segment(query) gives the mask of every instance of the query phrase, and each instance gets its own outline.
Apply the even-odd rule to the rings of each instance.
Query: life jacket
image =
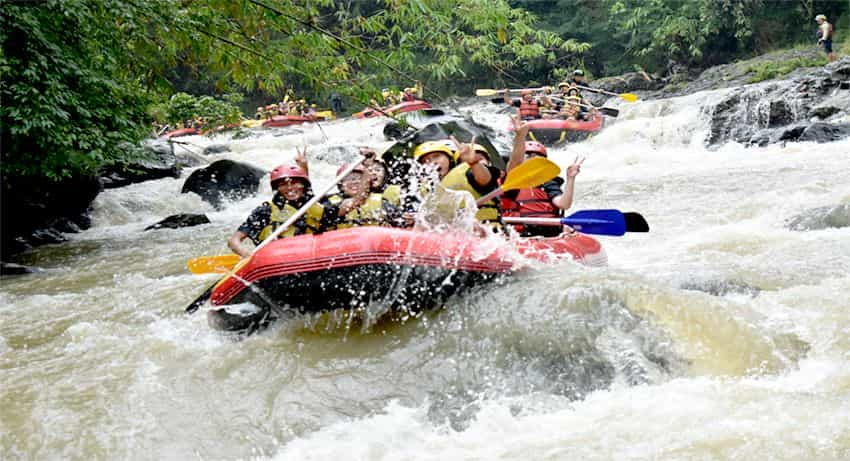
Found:
[[[402,102],[408,102],[415,101],[416,97],[415,95],[411,94],[403,94],[401,98]]]
[[[391,204],[395,206],[399,205],[401,201],[402,190],[400,185],[388,185],[381,193],[383,197]]]
[[[441,185],[447,189],[456,190],[461,190],[469,192],[476,200],[483,195],[475,190],[469,182],[467,177],[467,173],[470,169],[470,165],[466,163],[462,163],[449,171],[441,181]],[[480,221],[487,222],[500,222],[500,212],[498,199],[494,198],[479,207],[475,217]]]
[[[385,215],[383,207],[384,196],[380,193],[371,192],[365,203],[347,214],[336,224],[335,229],[341,229],[359,226],[379,226],[386,223]],[[341,195],[336,194],[329,197],[330,204],[339,205],[344,199]]]
[[[262,229],[258,237],[259,241],[263,241],[281,225],[285,222],[299,210],[288,202],[283,207],[279,207],[271,200],[267,202],[271,209],[270,223]],[[306,233],[310,234],[318,232],[324,212],[324,208],[317,203],[310,207],[302,218],[306,221]],[[280,234],[279,238],[294,236],[298,231],[298,227],[292,224],[289,228]]]
[[[539,105],[537,101],[527,102],[522,99],[519,108],[519,113],[520,117],[524,119],[529,118],[539,118]]]
[[[521,189],[514,200],[503,196],[502,203],[502,212],[503,216],[519,217],[560,217],[560,212],[553,204],[546,191],[541,187]]]

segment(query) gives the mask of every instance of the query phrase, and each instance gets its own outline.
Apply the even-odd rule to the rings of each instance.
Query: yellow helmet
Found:
[[[565,87],[570,87],[571,85],[570,83],[566,81],[562,81],[557,85],[559,89]]]
[[[456,161],[456,154],[449,148],[446,145],[443,141],[427,141],[417,146],[413,152],[413,158],[418,162],[426,155],[431,153],[438,152],[443,153],[449,157],[452,162]]]
[[[479,144],[474,144],[474,151],[480,153],[484,154],[487,159],[490,160],[490,154],[486,147],[483,146]]]

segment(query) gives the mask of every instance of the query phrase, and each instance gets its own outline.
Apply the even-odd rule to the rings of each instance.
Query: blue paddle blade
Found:
[[[562,224],[568,225],[579,231],[584,233],[600,235],[621,236],[625,234],[627,229],[625,217],[622,212],[612,209],[602,209],[598,210],[584,210],[574,213],[567,217],[561,219]]]

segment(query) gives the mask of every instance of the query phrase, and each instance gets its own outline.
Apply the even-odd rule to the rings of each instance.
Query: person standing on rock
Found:
[[[833,28],[832,24],[828,22],[826,16],[822,14],[818,14],[815,19],[819,26],[817,31],[818,45],[822,45],[827,55],[829,62],[833,62],[835,59],[832,48]]]

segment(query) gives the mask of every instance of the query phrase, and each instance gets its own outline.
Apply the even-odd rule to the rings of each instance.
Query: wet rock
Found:
[[[207,159],[200,155],[190,151],[186,151],[182,152],[177,152],[176,155],[179,165],[184,168],[189,167],[194,167],[207,164],[209,163]]]
[[[224,199],[240,199],[256,195],[260,180],[268,173],[264,170],[251,165],[230,160],[219,160],[206,167],[195,171],[188,177],[181,191],[183,193],[193,192],[219,210]]]
[[[180,176],[181,168],[174,153],[173,144],[161,139],[149,141],[142,146],[132,146],[128,145],[123,148],[134,151],[140,160],[133,163],[110,165],[102,170],[100,181],[105,189],[121,187],[135,183],[169,177],[176,178]]]
[[[145,231],[149,230],[165,228],[176,229],[176,228],[189,227],[210,223],[210,221],[205,214],[175,214],[177,215],[172,215],[144,229]]]
[[[31,245],[39,245],[61,243],[67,241],[67,238],[63,236],[61,232],[53,228],[47,228],[43,229],[40,229],[33,231],[27,240]]]
[[[798,141],[812,141],[822,143],[839,140],[850,136],[850,124],[834,124],[818,122],[807,126],[798,139]]]
[[[12,263],[0,262],[0,276],[21,275],[36,273],[41,271],[40,269],[33,267],[26,266]]]
[[[743,294],[754,298],[759,295],[761,289],[743,282],[731,280],[714,279],[710,280],[689,281],[680,285],[680,289],[692,291],[699,291],[716,296],[724,296],[728,294]]]
[[[819,103],[813,106],[810,112],[811,116],[815,116],[822,119],[826,119],[836,114],[845,113],[850,109],[850,91],[835,91],[834,93],[828,96]]]
[[[0,222],[3,254],[7,255],[16,253],[38,245],[63,242],[65,238],[61,233],[74,232],[88,228],[91,224],[88,212],[90,204],[102,189],[99,179],[93,176],[70,177],[54,183],[48,179],[3,177],[1,197],[2,201]]]
[[[842,204],[842,205],[822,207],[807,210],[800,214],[788,220],[785,226],[791,230],[798,231],[819,230],[829,228],[837,228],[850,227],[850,204]]]
[[[652,90],[657,90],[662,88],[666,84],[663,80],[654,78],[650,74],[636,72],[632,72],[617,76],[601,78],[593,81],[589,86],[595,88],[617,93]]]
[[[227,152],[231,152],[230,146],[226,144],[213,144],[204,148],[202,152],[203,155],[210,155],[223,153]]]

